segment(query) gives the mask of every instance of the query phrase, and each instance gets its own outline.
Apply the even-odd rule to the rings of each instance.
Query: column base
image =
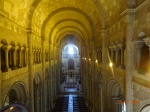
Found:
[[[3,72],[8,72],[12,70],[10,68],[6,68],[6,70],[5,68]]]

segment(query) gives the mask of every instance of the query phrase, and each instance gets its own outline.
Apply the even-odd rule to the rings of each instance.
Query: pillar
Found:
[[[149,68],[148,73],[150,77],[150,37],[147,37],[143,39],[145,42],[148,47],[149,45]]]
[[[120,47],[121,53],[121,63],[120,68],[123,68],[121,69],[125,68],[124,63],[124,45],[122,44],[118,47]]]
[[[134,10],[132,9],[128,9],[126,13],[127,20],[126,23],[127,24],[126,29],[126,53],[127,53],[125,58],[127,59],[126,66],[126,86],[125,84],[126,90],[126,100],[131,101],[133,100],[133,87],[132,83],[133,73],[133,42],[132,42],[134,35]],[[127,103],[126,106],[126,111],[129,112],[133,112],[133,104],[131,103]]]
[[[119,53],[119,49],[117,48],[115,48],[116,53],[115,58],[115,66],[118,67],[118,63],[119,59],[118,60]]]
[[[136,65],[136,69],[140,68],[139,67],[141,56],[141,50],[144,45],[144,42],[140,43],[142,42],[140,42],[136,44],[137,56]]]
[[[9,65],[9,61],[8,54],[11,47],[11,45],[3,45],[3,47],[2,47],[4,50],[5,54],[5,58],[6,66],[5,71],[9,71],[10,70]]]
[[[107,36],[107,31],[106,30],[102,30],[101,32],[102,38],[102,78],[103,76],[102,85],[103,85],[102,88],[103,92],[102,90],[103,98],[102,96],[103,100],[103,105],[102,103],[103,111],[105,112],[106,107],[107,109],[106,104],[106,98],[107,88],[106,84],[107,86],[106,80],[107,76],[106,78],[106,68],[108,63],[108,59],[107,55],[108,57],[107,50],[106,42]]]
[[[16,69],[17,65],[16,64],[16,53],[19,47],[17,46],[15,46],[11,49],[13,49],[13,69]]]
[[[1,54],[2,56],[1,51],[3,44],[0,43],[0,75],[2,73],[1,66]],[[1,78],[0,77],[0,79],[1,79]]]
[[[23,57],[22,59],[23,55],[22,57],[22,52],[24,49],[24,47],[21,47],[19,53],[19,67],[23,67],[23,62],[22,64],[23,59],[22,61]]]
[[[113,48],[109,49],[111,50],[111,62],[114,63],[114,49]]]
[[[36,48],[35,51],[35,64],[37,64],[38,57],[37,54],[38,50]]]
[[[98,84],[98,94],[99,98],[98,99],[99,103],[98,103],[99,105],[98,108],[99,106],[98,111],[99,112],[103,112],[103,101],[102,88],[102,84]]]
[[[45,41],[43,36],[41,40],[42,44],[41,42],[42,46],[42,72],[43,80],[44,94],[44,98],[43,96],[44,100],[44,106],[43,104],[44,108],[44,112],[47,112],[47,106],[46,108],[47,104],[47,98],[46,94],[47,92],[46,85],[45,81],[46,83],[45,76]]]
[[[0,43],[0,108],[2,108],[2,77],[1,64],[1,48],[3,44]]]
[[[29,88],[29,96],[30,108],[31,112],[35,112],[34,109],[34,94],[33,79],[33,54],[32,49],[33,51],[32,46],[32,39],[34,35],[33,35],[31,30],[27,32],[28,41],[28,45],[29,49],[28,57],[30,57],[28,60],[29,65],[28,66],[29,74],[28,79],[29,77],[29,86],[28,84]]]
[[[37,54],[38,60],[37,58],[38,62],[39,64],[40,62],[40,57],[39,53],[40,55],[40,51],[39,49]]]
[[[28,66],[28,48],[26,48],[25,51],[25,61],[24,59],[25,63],[25,67]]]

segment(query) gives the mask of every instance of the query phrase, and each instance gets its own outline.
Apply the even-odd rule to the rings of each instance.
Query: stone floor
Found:
[[[87,112],[87,109],[86,104],[84,98],[84,97],[81,86],[78,82],[77,80],[77,83],[74,85],[70,87],[67,87],[66,84],[68,83],[64,82],[62,85],[61,83],[59,97],[56,102],[55,105],[54,110],[53,108],[53,112]],[[66,108],[66,103],[68,103],[68,105]]]
[[[53,112],[88,112],[87,108],[86,103],[83,96],[76,95],[70,94],[69,95],[59,96],[55,104],[55,106],[53,110]]]

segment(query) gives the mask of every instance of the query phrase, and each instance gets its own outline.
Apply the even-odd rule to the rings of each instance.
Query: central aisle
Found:
[[[68,112],[73,112],[73,95],[69,95],[69,97],[68,108]]]

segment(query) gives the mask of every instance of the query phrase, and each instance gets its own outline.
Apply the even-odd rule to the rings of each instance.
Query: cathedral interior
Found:
[[[150,112],[150,0],[0,0],[0,108],[9,107],[3,111],[0,112],[18,112],[14,109],[17,103],[25,106],[32,112]],[[61,107],[62,101],[67,109],[63,111],[57,109]],[[20,112],[27,112],[22,109]]]

